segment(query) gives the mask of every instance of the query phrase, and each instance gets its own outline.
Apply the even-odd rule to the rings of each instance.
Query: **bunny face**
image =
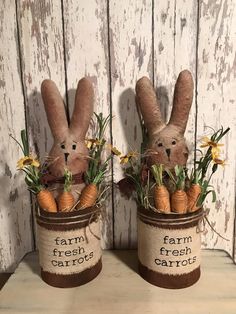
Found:
[[[53,81],[49,80],[43,81],[41,90],[49,125],[51,129],[54,139],[54,143],[49,155],[51,163],[49,169],[52,175],[56,177],[60,177],[63,176],[65,168],[69,169],[73,175],[86,171],[88,164],[88,151],[85,145],[85,138],[93,111],[93,89],[91,84],[85,77],[79,81],[76,93],[74,109],[69,126],[68,124],[63,101],[57,88]]]
[[[171,133],[169,128],[166,127],[158,133],[149,143],[149,147],[150,152],[148,155],[148,162],[150,165],[155,164],[164,164],[168,168],[173,168],[177,164],[181,165],[185,165],[187,161],[188,155],[188,149],[184,138],[173,129]]]
[[[87,162],[88,150],[83,141],[76,141],[73,135],[69,134],[62,142],[55,143],[52,148],[50,152],[50,156],[52,157],[54,161],[51,165],[50,170],[54,175],[58,177],[63,176],[65,167],[67,167],[74,174],[78,173],[83,172],[87,169]]]
[[[136,99],[144,120],[145,125],[148,131],[149,139],[147,156],[147,161],[149,165],[156,164],[163,164],[169,168],[173,168],[177,165],[185,165],[188,158],[188,149],[184,137],[184,133],[186,128],[188,117],[192,102],[193,94],[193,82],[191,74],[189,71],[185,70],[180,73],[175,88],[173,106],[170,119],[167,125],[162,119],[160,108],[155,92],[149,79],[144,77],[139,80],[136,85]]]

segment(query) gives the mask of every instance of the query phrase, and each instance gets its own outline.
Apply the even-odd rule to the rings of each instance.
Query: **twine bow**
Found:
[[[222,236],[221,234],[217,232],[210,222],[207,216],[209,215],[210,209],[208,208],[204,210],[202,216],[199,220],[197,228],[197,232],[203,233],[206,229],[206,223],[207,223],[214,233],[218,235],[221,238],[226,241],[230,241],[230,240]]]

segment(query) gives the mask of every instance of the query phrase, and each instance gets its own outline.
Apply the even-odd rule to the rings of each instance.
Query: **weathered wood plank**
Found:
[[[163,116],[168,121],[171,113],[174,88],[179,72],[185,69],[191,71],[195,83],[196,69],[196,49],[197,27],[197,9],[196,1],[193,0],[189,1],[182,0],[180,1],[164,1],[154,2],[154,84],[157,88],[157,93],[161,103],[161,108]],[[195,135],[196,110],[195,105],[195,98],[194,98],[185,134],[186,139],[190,150],[190,154],[188,162],[189,166],[191,166],[193,161],[194,155],[193,151],[194,147]]]
[[[63,39],[62,22],[61,1],[43,0],[38,1],[25,0],[18,2],[18,14],[21,42],[21,51],[23,71],[24,88],[27,101],[27,109],[26,113],[27,117],[30,142],[33,150],[43,159],[51,148],[52,142],[52,136],[47,122],[46,115],[42,101],[40,91],[41,82],[47,78],[54,80],[63,97],[65,93],[65,79],[64,58]]]
[[[94,0],[90,1],[83,0],[81,1],[67,0],[63,3],[64,9],[65,33],[66,67],[66,72],[69,92],[68,94],[70,113],[73,111],[75,91],[79,79],[86,75],[93,83],[95,95],[94,111],[98,113],[102,112],[105,117],[110,114],[109,74],[108,41],[107,1],[107,0],[98,1]],[[103,238],[102,242],[104,248],[112,248],[113,244],[112,202],[111,195],[107,200],[105,206],[105,213],[106,219],[103,220],[102,229]],[[105,136],[108,143],[110,143],[110,126],[108,126]],[[107,174],[109,182],[111,182],[111,171]],[[92,134],[92,125],[91,128],[88,137]]]
[[[127,1],[123,0],[121,1],[110,1],[109,9],[110,23],[111,74],[112,94],[112,112],[115,117],[113,120],[112,131],[114,145],[120,149],[123,153],[133,150],[140,151],[141,139],[141,132],[139,120],[135,103],[135,97],[134,90],[136,82],[140,77],[145,76],[152,77],[152,1]],[[136,246],[136,205],[133,200],[128,200],[121,196],[118,190],[115,190],[114,197],[114,236],[115,248],[130,248]],[[114,159],[114,181],[117,182],[123,177],[123,173],[118,162]]]
[[[33,249],[31,221],[31,215],[30,196],[25,188],[22,174],[16,171],[16,164],[18,159],[23,156],[17,144],[9,136],[11,133],[15,138],[19,139],[20,135],[20,130],[25,128],[24,100],[21,83],[21,72],[19,60],[19,47],[16,17],[15,1],[11,0],[9,1],[1,1],[0,6],[0,39],[1,43],[0,48],[0,97],[1,101],[0,112],[0,133],[1,149],[0,172],[0,184],[1,188],[0,201],[0,271],[14,271],[17,264],[26,253]]]
[[[226,127],[230,125],[231,129],[227,137],[222,141],[225,145],[222,157],[227,159],[227,164],[224,169],[219,169],[212,180],[212,184],[215,188],[217,195],[217,201],[213,205],[209,196],[207,205],[210,209],[209,220],[214,228],[222,235],[230,240],[229,242],[225,241],[219,237],[208,227],[204,237],[203,246],[211,248],[225,249],[232,256],[235,210],[235,180],[236,168],[235,163],[236,157],[236,153],[234,144],[236,140],[236,99],[235,95],[236,85],[236,56],[235,52],[236,46],[235,40],[236,30],[236,11],[235,2],[230,0],[222,1],[207,1],[205,0],[200,2],[200,6],[198,62],[198,99],[197,97],[199,115],[198,116],[198,137],[211,132],[207,127],[209,126],[217,129],[222,126]]]
[[[20,47],[24,89],[26,101],[26,116],[28,127],[28,133],[31,150],[40,158],[42,163],[52,147],[53,140],[42,101],[40,87],[43,80],[49,78],[55,82],[63,98],[65,93],[65,79],[64,58],[63,39],[62,22],[61,1],[43,0],[38,1],[25,0],[17,2],[18,10],[18,19],[20,35]],[[34,201],[33,207],[37,206]]]

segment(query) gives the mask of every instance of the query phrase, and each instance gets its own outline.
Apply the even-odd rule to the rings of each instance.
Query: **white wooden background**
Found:
[[[113,139],[113,143],[124,152],[140,148],[141,132],[135,102],[134,88],[137,79],[144,75],[148,76],[152,79],[162,104],[162,112],[168,119],[171,109],[174,84],[179,72],[186,68],[192,72],[195,83],[195,96],[186,133],[187,138],[192,149],[196,140],[208,132],[207,125],[214,128],[231,126],[231,131],[224,141],[227,166],[215,175],[214,182],[218,196],[216,204],[207,203],[211,210],[209,219],[216,230],[229,239],[229,242],[222,240],[208,228],[203,235],[203,247],[226,250],[232,257],[236,258],[234,240],[236,156],[235,144],[236,134],[236,0],[177,0],[171,1],[135,0],[0,0],[0,130],[1,150],[0,166],[0,271],[12,271],[25,253],[34,249],[34,227],[32,215],[33,207],[30,196],[26,190],[22,177],[16,170],[16,162],[21,155],[20,151],[9,137],[9,132],[18,137],[22,128],[27,127],[32,149],[42,156],[50,149],[52,140],[40,94],[40,84],[43,79],[50,78],[56,82],[64,98],[68,111],[72,111],[76,85],[81,76],[89,76],[94,85],[96,97],[95,112],[112,113],[115,117],[107,134],[108,140]],[[113,195],[107,202],[107,220],[103,227],[103,247],[108,248],[134,248],[136,244],[136,207],[134,202],[122,198],[114,184]],[[112,174],[115,183],[122,177],[122,172],[118,163],[114,162]]]

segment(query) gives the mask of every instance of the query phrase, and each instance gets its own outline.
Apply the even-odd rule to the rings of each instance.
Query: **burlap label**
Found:
[[[44,271],[57,274],[65,275],[79,273],[95,265],[101,257],[101,250],[100,241],[90,232],[89,228],[83,228],[67,231],[55,231],[46,229],[38,225],[38,235],[37,233],[40,265]],[[100,235],[100,228],[99,221],[90,224],[90,228],[95,235]]]
[[[188,273],[200,266],[200,248],[201,244],[200,233],[197,233],[197,229],[196,226],[185,229],[166,229],[155,227],[145,223],[138,219],[138,256],[141,263],[149,269],[160,273],[172,275],[179,275]]]

